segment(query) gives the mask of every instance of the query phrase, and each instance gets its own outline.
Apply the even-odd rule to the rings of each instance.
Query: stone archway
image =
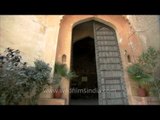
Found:
[[[70,104],[73,105],[98,105],[98,92],[97,94],[98,84],[96,68],[95,49],[93,26],[93,21],[89,21],[87,22],[86,22],[78,24],[73,28],[72,33],[72,46],[71,65],[71,69],[75,71],[78,76],[78,77],[75,78],[71,80],[70,84],[70,88],[72,91],[70,94]]]
[[[95,67],[96,71],[92,76],[94,76],[95,75],[98,86],[97,92],[98,94],[98,104],[102,105],[117,104],[128,104],[127,93],[125,87],[123,71],[119,49],[117,38],[115,31],[110,27],[102,23],[93,20],[87,22],[81,23],[77,25],[73,28],[72,39],[72,44],[73,42],[72,49],[72,62],[71,66],[73,66],[72,69],[77,70],[78,74],[81,78],[76,78],[77,84],[77,88],[82,87],[80,86],[84,82],[82,80],[84,73],[87,78],[88,78],[85,87],[78,89],[82,92],[86,92],[85,90],[90,87],[95,80],[94,78],[90,76],[92,72],[90,71],[94,70],[94,64],[90,65],[89,63],[93,63],[91,62],[86,63],[91,55],[92,57],[91,53],[87,54],[88,58],[79,56],[84,55],[92,48],[89,47],[93,47],[95,48],[91,50],[95,54],[93,59],[96,59]],[[94,42],[94,46],[90,46],[90,45],[86,43],[90,41],[87,39],[81,39],[79,38],[84,38],[88,36],[93,37]],[[86,97],[90,94],[94,94],[90,92],[91,93],[87,93],[82,95],[82,97],[86,96]],[[76,49],[78,49],[79,45],[80,47],[79,52],[75,53]],[[78,67],[80,63],[81,68],[79,71]],[[82,94],[82,93],[77,92],[77,96]],[[89,87],[87,85],[87,83],[91,83]],[[81,103],[80,102],[76,104],[84,104],[86,103]],[[82,72],[80,71],[86,70],[86,72]],[[80,43],[75,47],[76,46],[74,45],[78,43]],[[93,104],[90,102],[88,102],[88,104]],[[87,45],[89,46],[87,47],[83,47]],[[83,66],[84,62],[86,65]],[[82,42],[86,44],[81,44]],[[86,102],[84,101],[80,100],[83,102]],[[82,83],[79,85],[80,84],[77,83]],[[87,82],[90,81],[92,82]]]
[[[126,84],[126,87],[128,96],[128,100],[129,104],[132,104],[132,93],[130,83],[127,72],[126,71],[127,67],[130,63],[126,60],[126,56],[125,56],[124,52],[126,49],[129,56],[130,54],[130,57],[131,61],[138,56],[141,52],[141,45],[139,40],[132,29],[131,29],[130,25],[126,19],[123,16],[119,15],[65,15],[61,21],[60,26],[57,48],[56,61],[61,62],[62,60],[62,56],[65,54],[67,58],[66,60],[66,64],[69,69],[71,68],[71,56],[72,36],[72,30],[74,27],[75,26],[81,23],[86,22],[92,20],[94,20],[104,24],[110,27],[114,30],[117,37],[117,41],[119,46],[119,50],[121,58],[122,64],[124,71],[124,79],[123,79]],[[66,104],[69,104],[69,95],[70,81],[64,80],[62,82],[62,87],[66,90],[63,96],[64,99],[66,99]],[[133,53],[133,48],[136,54]]]

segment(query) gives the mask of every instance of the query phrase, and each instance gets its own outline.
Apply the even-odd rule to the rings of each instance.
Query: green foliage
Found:
[[[56,63],[55,62],[54,76],[54,84],[58,85],[58,87],[62,78],[63,77],[69,80],[75,77],[77,77],[77,74],[76,76],[75,72],[68,70],[68,69],[64,64]]]
[[[31,91],[31,101],[34,101],[34,105],[37,102],[39,95],[44,89],[47,86],[45,85],[49,85],[49,81],[48,81],[51,70],[51,69],[48,64],[47,64],[44,62],[40,60],[37,60],[34,62],[35,66],[36,67],[27,67],[25,71],[26,76],[27,74],[29,84],[32,86],[31,89],[32,93]],[[35,90],[35,92],[32,91]],[[29,85],[28,87],[30,87]]]
[[[73,77],[77,77],[76,76],[75,72],[68,70],[66,66],[64,64],[56,63],[55,64],[55,74],[61,77],[63,77],[69,80],[70,79],[72,79]]]
[[[130,66],[129,65],[128,72],[135,80],[139,80],[143,78],[145,76],[144,73],[139,64],[132,64],[134,65]]]
[[[150,94],[153,96],[157,96],[160,101],[160,60],[159,62],[156,66],[153,73],[154,79],[154,80],[155,81],[151,82],[150,87]]]
[[[156,66],[160,63],[160,52],[151,47],[149,47],[146,52],[143,52],[141,56],[139,56],[138,62],[128,67],[128,72],[132,79],[136,81],[140,84],[142,85],[147,84],[150,88],[150,90],[151,94],[156,96],[160,98],[160,79],[155,75],[154,74]],[[158,70],[159,72],[159,69]]]
[[[27,68],[26,62],[23,63],[21,59],[20,52],[19,50],[15,50],[8,48],[7,49],[5,54],[0,56],[0,66],[1,64],[0,71],[0,104],[5,105],[16,105],[23,104],[24,100],[26,103],[24,104],[36,104],[38,99],[39,95],[47,84],[48,84],[48,80],[51,69],[49,66],[49,65],[42,61],[38,60],[37,59],[34,63],[35,65],[34,67],[28,66]]]
[[[55,74],[59,75],[60,76],[65,77],[66,76],[68,71],[66,67],[65,66],[65,65],[59,63],[55,63]]]
[[[150,94],[153,96],[157,96],[160,101],[160,77],[159,79],[155,79],[153,80],[155,81],[151,82],[150,87]]]
[[[160,52],[155,50],[154,48],[150,47],[149,47],[146,52],[143,52],[141,56],[140,56],[138,61],[141,66],[142,69],[147,73],[148,73],[152,74],[155,67],[158,63],[160,60]]]
[[[132,79],[136,81],[140,84],[143,85],[143,84],[147,84],[154,79],[153,78],[151,75],[150,75],[144,72],[140,65],[138,64],[134,64],[128,67],[128,72]]]

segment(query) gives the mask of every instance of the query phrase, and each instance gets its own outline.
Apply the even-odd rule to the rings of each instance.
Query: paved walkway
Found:
[[[98,105],[98,99],[86,99],[88,100],[84,99],[79,99],[77,100],[72,100],[70,101],[70,105]]]

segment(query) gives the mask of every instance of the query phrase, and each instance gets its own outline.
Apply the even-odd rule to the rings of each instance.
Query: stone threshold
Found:
[[[40,98],[38,104],[39,105],[65,105],[65,99],[60,98],[62,99],[60,99],[48,98]]]

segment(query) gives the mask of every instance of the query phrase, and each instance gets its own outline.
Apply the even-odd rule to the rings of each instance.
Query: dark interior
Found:
[[[95,54],[95,50],[94,39],[90,37],[87,37],[78,41],[73,44],[72,53],[72,68],[76,73],[79,76],[71,80],[71,89],[78,90],[80,89],[84,91],[82,92],[72,92],[71,95],[71,101],[74,100],[80,99],[84,100],[88,100],[92,99],[99,101],[96,99],[98,99],[97,86],[97,78],[96,67]]]

